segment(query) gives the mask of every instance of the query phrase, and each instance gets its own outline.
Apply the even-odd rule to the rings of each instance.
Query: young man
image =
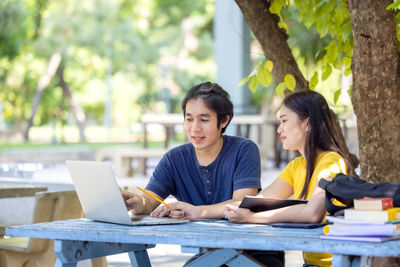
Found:
[[[170,204],[172,211],[164,209],[164,206],[156,210],[160,203],[143,193],[126,191],[122,192],[128,209],[135,214],[151,214],[157,217],[168,216],[179,218],[195,219],[204,218],[224,218],[224,205],[234,201],[240,201],[247,195],[256,195],[260,188],[260,162],[259,149],[255,143],[245,138],[222,135],[233,117],[233,106],[229,98],[229,94],[215,83],[205,82],[191,88],[182,102],[185,132],[190,143],[176,147],[165,154],[154,171],[145,189],[162,200],[172,194],[179,201]]]
[[[215,83],[205,82],[191,88],[181,103],[184,116],[184,126],[186,135],[190,143],[174,148],[165,154],[156,168],[145,189],[162,200],[172,194],[178,201],[169,204],[170,208],[163,206],[156,209],[160,203],[143,193],[122,192],[127,208],[135,214],[150,214],[156,217],[169,216],[175,218],[199,219],[204,218],[224,218],[224,205],[236,201],[240,201],[247,195],[256,195],[261,186],[260,179],[261,171],[259,149],[255,143],[245,138],[222,135],[233,117],[233,106],[229,98],[229,94]],[[284,253],[279,251],[261,251],[245,250],[243,253],[255,260],[268,266],[284,266]],[[196,254],[189,262],[200,256]]]

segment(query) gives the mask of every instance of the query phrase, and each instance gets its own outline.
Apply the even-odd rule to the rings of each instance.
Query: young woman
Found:
[[[284,198],[303,199],[308,200],[307,204],[296,205],[269,211],[255,213],[231,204],[225,205],[225,215],[231,222],[250,223],[298,222],[322,222],[326,212],[324,201],[326,192],[317,185],[320,178],[334,177],[338,173],[354,173],[349,157],[343,153],[344,149],[340,144],[331,111],[325,99],[319,93],[310,90],[293,93],[285,98],[279,112],[280,125],[277,131],[284,149],[296,151],[301,155],[289,163],[274,182],[258,194],[264,197]],[[331,266],[331,254],[325,253],[303,253],[305,265]]]

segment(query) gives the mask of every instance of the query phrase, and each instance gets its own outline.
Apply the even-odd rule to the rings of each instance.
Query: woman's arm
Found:
[[[295,205],[273,210],[255,213],[247,209],[238,208],[231,205],[226,205],[225,211],[225,215],[231,222],[250,223],[263,223],[265,224],[279,222],[308,222],[313,223],[322,221],[326,213],[325,204],[325,191],[316,185],[316,186],[310,199],[307,204]],[[275,181],[270,185],[274,187],[274,183],[287,183],[282,180],[280,181]],[[264,191],[270,192],[267,187]],[[281,189],[286,190],[282,186]],[[276,190],[279,187],[275,187]]]
[[[285,181],[280,178],[276,178],[271,184],[264,189],[258,194],[259,196],[275,198],[281,198],[286,199],[293,195],[293,187],[290,185]]]

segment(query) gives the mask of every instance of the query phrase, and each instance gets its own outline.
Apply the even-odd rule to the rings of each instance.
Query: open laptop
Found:
[[[106,162],[84,161],[77,161],[67,160],[66,165],[70,174],[82,207],[86,217],[93,220],[112,223],[128,225],[149,225],[187,223],[188,220],[168,218],[155,218],[148,216],[131,215],[127,210],[126,206],[112,170],[111,164]]]

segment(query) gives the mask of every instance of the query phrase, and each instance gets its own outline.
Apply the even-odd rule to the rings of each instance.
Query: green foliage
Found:
[[[18,54],[21,48],[25,45],[28,38],[28,34],[29,20],[28,11],[21,0],[1,0],[0,5],[0,58],[6,57],[10,59],[15,58]]]
[[[395,17],[397,27],[396,28],[396,34],[398,43],[397,44],[397,48],[399,52],[400,50],[400,11],[400,1],[398,0],[394,0],[394,2],[387,6],[386,10],[393,10],[396,12]]]
[[[268,60],[263,60],[265,61],[260,61],[254,70],[246,77],[242,79],[238,86],[239,87],[245,85],[248,81],[250,90],[254,93],[257,89],[257,88],[260,83],[267,88],[270,84],[272,80],[272,73],[273,65],[272,61]]]
[[[286,74],[284,78],[284,82],[286,87],[287,88],[291,91],[293,91],[296,85],[296,81],[293,75],[289,74]]]
[[[311,65],[315,70],[309,80],[309,87],[313,90],[317,88],[322,82],[327,81],[332,74],[334,69],[343,71],[345,75],[351,75],[351,60],[353,53],[353,41],[350,22],[347,5],[347,1],[325,0],[302,1],[300,0],[289,1],[283,0],[271,0],[269,11],[274,14],[278,15],[280,19],[278,26],[285,29],[289,36],[288,42],[300,66],[305,65],[308,71]],[[265,80],[265,75],[260,70],[258,65],[255,70],[247,77],[242,80],[241,85],[248,81],[252,91],[256,90],[258,83]],[[294,77],[286,74],[283,81],[276,81],[279,83],[275,90],[278,95],[282,96],[286,88],[290,90],[293,88],[293,83]],[[398,0],[392,4],[388,6],[393,9],[399,8]],[[337,102],[340,95],[336,90],[333,101]],[[257,73],[256,79],[249,79]],[[400,20],[397,13],[396,20]],[[305,74],[306,78],[310,75]]]
[[[282,98],[284,98],[284,94],[286,87],[285,83],[281,82],[283,83],[279,83],[276,88],[275,90],[277,95]]]
[[[400,9],[400,1],[396,0],[394,2],[388,5],[386,9],[389,10],[399,11]]]
[[[318,76],[318,72],[315,72],[311,79],[310,78],[309,84],[309,88],[312,90],[314,90],[318,83],[319,78]]]
[[[0,5],[0,88],[0,98],[4,105],[4,115],[8,124],[20,129],[29,117],[34,91],[41,76],[45,73],[49,59],[54,52],[60,51],[65,65],[64,77],[75,99],[83,108],[88,118],[97,123],[101,123],[104,116],[104,104],[106,97],[106,77],[112,76],[114,120],[126,125],[137,119],[140,111],[146,111],[150,109],[163,111],[158,104],[162,101],[168,102],[172,111],[179,111],[179,103],[183,92],[182,88],[188,89],[195,83],[213,78],[215,67],[212,60],[213,52],[212,30],[214,10],[214,0],[194,2],[190,0],[122,0],[114,1],[102,0],[96,1],[62,0],[55,1],[43,0],[1,0]],[[58,78],[56,75],[44,92],[34,123],[36,125],[47,124],[56,118],[60,121],[71,121],[70,108],[58,84]],[[185,31],[189,31],[198,39],[198,47],[182,53]],[[161,94],[165,89],[172,92],[167,96]],[[189,28],[184,25],[188,18]],[[178,62],[186,67],[177,66]]]

